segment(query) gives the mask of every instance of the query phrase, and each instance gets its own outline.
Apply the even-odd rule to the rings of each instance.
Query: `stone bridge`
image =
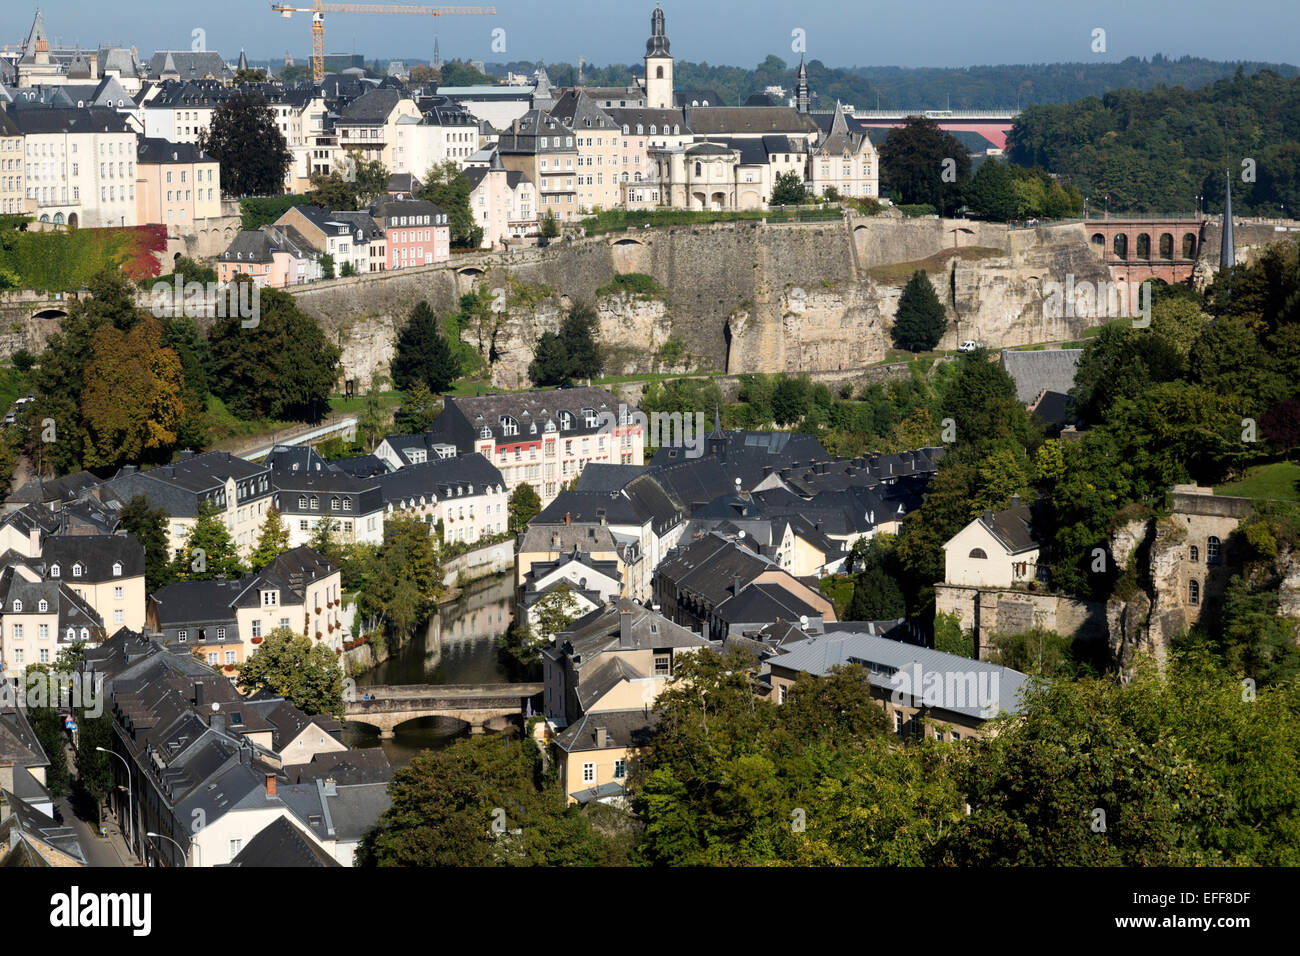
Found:
[[[1203,242],[1205,220],[1201,217],[1152,216],[1148,217],[1122,217],[1085,220],[1084,224],[1092,247],[1109,269],[1113,282],[1137,284],[1150,279],[1161,279],[1170,284],[1184,282],[1192,277]]]
[[[379,685],[357,688],[357,699],[345,703],[345,719],[369,725],[378,729],[382,738],[392,738],[398,726],[409,721],[427,717],[451,717],[469,723],[472,733],[481,733],[489,721],[522,714],[527,700],[543,692],[543,683],[499,683],[468,685]]]

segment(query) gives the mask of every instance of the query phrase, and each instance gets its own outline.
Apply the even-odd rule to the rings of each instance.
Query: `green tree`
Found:
[[[285,698],[308,715],[329,714],[341,719],[344,715],[343,680],[336,653],[326,645],[313,642],[310,637],[295,633],[288,628],[276,628],[266,638],[263,644],[238,667],[238,683],[245,694],[263,690]]]
[[[208,500],[200,504],[198,516],[179,554],[174,558],[171,569],[172,576],[178,581],[233,579],[242,576],[243,570],[236,546],[226,525],[222,512]]]
[[[934,625],[934,649],[943,652],[971,658],[975,657],[974,637],[972,631],[962,629],[957,615],[953,613],[936,613]]]
[[[332,254],[326,253],[320,257],[321,275],[323,279],[333,279],[336,277],[335,264],[335,260]]]
[[[802,205],[807,197],[803,178],[798,172],[791,170],[778,176],[774,185],[770,206]]]
[[[576,379],[599,377],[603,368],[603,360],[597,340],[599,317],[594,307],[583,301],[574,304],[563,320],[558,333],[543,333],[537,343],[534,360],[529,367],[529,377],[537,386],[548,387],[567,383]]]
[[[562,583],[538,600],[531,609],[529,615],[537,642],[543,644],[549,643],[558,634],[565,630],[578,615],[579,606],[573,595],[573,589],[566,583]]]
[[[970,156],[965,147],[949,133],[942,130],[935,121],[927,117],[915,116],[907,119],[903,126],[892,129],[880,149],[881,172],[895,200],[907,204],[927,204],[946,215],[956,210],[964,187],[970,175]]]
[[[980,166],[965,190],[966,202],[974,215],[1003,223],[1017,217],[1018,210],[1014,186],[1014,178],[1007,165],[992,158],[987,158]]]
[[[895,346],[914,352],[933,350],[937,346],[947,328],[947,318],[945,310],[924,271],[916,271],[903,290],[896,313],[893,334]]]
[[[540,498],[532,485],[525,482],[520,484],[511,494],[508,500],[508,529],[513,534],[522,534],[526,529],[528,524],[541,510],[541,503]]]
[[[273,505],[268,511],[261,530],[257,544],[250,557],[249,564],[251,570],[258,571],[270,564],[276,557],[289,549],[290,535],[277,509]]]
[[[244,328],[240,317],[218,319],[210,334],[214,366],[214,390],[238,415],[267,420],[318,420],[328,408],[341,350],[327,339],[316,320],[302,311],[292,296],[278,289],[263,289],[260,293],[260,317],[256,328]]]
[[[549,209],[541,219],[540,234],[542,238],[551,239],[558,237],[559,233],[559,228],[558,223],[553,213]]]
[[[428,431],[442,410],[442,401],[423,382],[417,381],[407,391],[405,399],[395,415],[394,426],[399,434],[418,434]]]
[[[602,843],[576,807],[566,807],[565,797],[553,783],[542,782],[539,755],[531,741],[520,742],[501,737],[473,737],[436,751],[424,751],[396,773],[389,787],[391,802],[359,849],[358,862],[364,866],[553,866],[594,864],[602,858]]]
[[[484,231],[476,223],[469,201],[472,188],[467,178],[455,161],[449,160],[430,168],[423,179],[418,198],[434,202],[448,217],[452,245],[459,248],[477,248],[481,243]]]
[[[236,197],[278,195],[284,191],[285,178],[292,159],[285,137],[279,130],[274,112],[260,93],[249,90],[240,90],[215,109],[208,127],[200,131],[198,141],[199,147],[218,160],[223,194]]]
[[[410,390],[415,383],[420,382],[436,395],[444,393],[460,374],[460,364],[447,339],[440,330],[438,321],[427,301],[420,301],[413,310],[407,323],[398,336],[391,368],[394,386],[404,391]]]
[[[75,760],[80,786],[93,799],[96,810],[96,824],[102,819],[103,803],[113,787],[114,771],[112,764],[118,762],[99,749],[111,750],[113,745],[113,727],[111,714],[102,709],[95,715],[90,715],[83,706],[77,710],[76,719],[78,730]]]
[[[28,665],[24,680],[27,688],[31,688],[34,682],[43,682],[45,686],[40,692],[34,694],[29,690],[26,714],[39,743],[49,759],[49,764],[45,772],[45,785],[51,796],[58,800],[69,792],[71,777],[66,753],[67,739],[63,715],[59,711],[60,688],[45,665]],[[42,706],[32,706],[32,697],[44,702]]]
[[[168,528],[169,516],[165,508],[151,509],[147,497],[137,494],[125,503],[119,515],[119,526],[143,546],[145,553],[145,575],[147,592],[152,593],[162,588],[173,579],[170,564]]]

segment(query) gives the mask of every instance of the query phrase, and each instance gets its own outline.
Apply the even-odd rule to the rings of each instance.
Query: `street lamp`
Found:
[[[177,841],[170,837],[160,833],[152,831],[147,831],[146,836],[152,838],[158,838],[167,840],[176,846],[181,853],[184,867],[188,867],[188,855],[183,846]]]
[[[117,758],[121,760],[127,772],[128,784],[127,784],[129,807],[128,806],[129,820],[129,827],[130,849],[131,853],[135,854],[134,841],[134,825],[133,802],[133,793],[131,785],[131,777],[129,765],[123,757],[108,749],[97,745],[96,750]]]

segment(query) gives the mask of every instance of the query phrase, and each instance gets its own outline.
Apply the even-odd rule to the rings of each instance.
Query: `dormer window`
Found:
[[[113,576],[121,576],[123,572],[123,566],[119,561],[113,564],[112,571]]]
[[[518,422],[511,416],[504,415],[499,417],[499,423],[501,427],[503,435],[518,435]]]
[[[560,429],[566,431],[572,429],[573,425],[573,417],[569,411],[560,411],[559,413]]]
[[[23,610],[23,604],[21,600],[14,600],[12,606],[12,611],[17,614]]]
[[[53,578],[59,578],[61,573],[60,570],[60,566],[57,564],[53,564],[50,569],[50,576]]]
[[[279,605],[278,597],[280,593],[276,590],[262,591],[262,607],[275,607]]]
[[[66,640],[69,642],[74,642],[76,639],[76,633],[74,628],[68,627],[66,631]]]
[[[592,428],[596,427],[598,425],[599,421],[596,411],[590,408],[584,408],[583,411],[584,420],[587,427]]]
[[[492,438],[492,432],[488,426],[484,426],[481,430],[480,435],[481,438],[488,439]]]
[[[73,578],[80,578],[82,575],[83,566],[79,563],[73,564]]]
[[[84,642],[88,641],[90,636],[89,632],[87,628],[83,627],[80,632],[80,639]]]
[[[47,600],[42,599],[38,603],[38,610],[43,613],[48,612],[49,606]]]

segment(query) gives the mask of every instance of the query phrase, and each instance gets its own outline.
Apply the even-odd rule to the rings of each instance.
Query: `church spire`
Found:
[[[1231,202],[1231,176],[1230,172],[1225,171],[1226,186],[1221,241],[1220,270],[1231,269],[1235,264],[1235,250]]]
[[[797,108],[799,113],[808,113],[810,106],[808,75],[804,55],[801,54],[801,60],[799,68],[796,90]]]

